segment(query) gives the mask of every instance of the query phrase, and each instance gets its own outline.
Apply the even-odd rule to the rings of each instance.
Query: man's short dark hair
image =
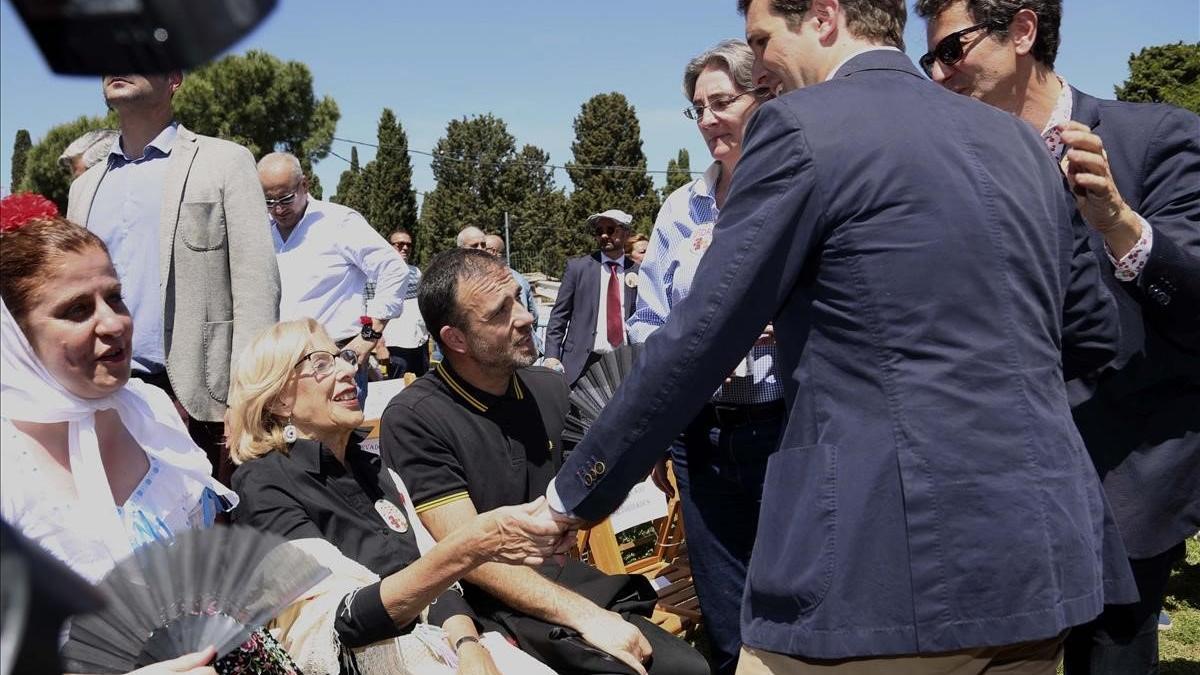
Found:
[[[428,330],[435,341],[443,347],[440,331],[446,325],[464,330],[463,314],[458,304],[457,289],[461,281],[480,277],[500,271],[507,274],[507,269],[501,260],[483,250],[455,248],[438,254],[430,262],[424,272],[418,285],[417,296],[419,310]]]
[[[411,238],[415,239],[409,230],[402,227],[393,230],[388,236],[389,241],[393,236],[403,234],[407,235]]]
[[[976,23],[987,23],[994,27],[994,33],[1003,40],[1008,38],[1008,28],[1016,14],[1023,9],[1029,9],[1037,15],[1037,33],[1031,51],[1033,57],[1048,68],[1053,69],[1060,42],[1060,28],[1062,12],[1062,0],[963,0],[968,13]],[[935,19],[940,13],[959,0],[916,0],[914,10],[919,16],[928,21]]]
[[[840,4],[846,15],[848,27],[856,37],[904,50],[903,36],[907,14],[904,0],[840,0]],[[797,25],[812,6],[810,0],[759,0],[770,2],[770,7],[774,13],[782,16],[791,27]],[[741,15],[745,16],[753,0],[738,0],[738,10]]]

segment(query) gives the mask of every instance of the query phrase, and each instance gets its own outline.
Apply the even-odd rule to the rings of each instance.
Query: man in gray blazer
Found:
[[[94,231],[107,244],[122,281],[124,297],[135,322],[133,375],[162,388],[186,411],[192,436],[208,452],[216,468],[221,467],[220,440],[233,359],[256,333],[278,321],[280,286],[264,199],[250,151],[238,144],[193,133],[174,121],[170,100],[182,82],[181,72],[162,75],[107,75],[102,79],[105,101],[120,117],[120,135],[104,161],[95,165],[71,184],[67,218]]]

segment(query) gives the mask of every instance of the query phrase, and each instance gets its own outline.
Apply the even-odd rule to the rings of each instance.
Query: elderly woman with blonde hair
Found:
[[[366,435],[354,381],[356,356],[341,350],[314,320],[281,322],[259,336],[239,358],[231,389],[227,423],[232,460],[238,465],[231,483],[242,500],[233,521],[284,536],[315,556],[335,573],[276,620],[275,631],[304,672],[531,673],[552,672],[492,633],[482,637],[455,581],[482,563],[539,564],[562,543],[541,502],[498,509],[479,515],[472,524],[435,544],[414,514],[402,481],[382,466],[378,455],[362,447]]]

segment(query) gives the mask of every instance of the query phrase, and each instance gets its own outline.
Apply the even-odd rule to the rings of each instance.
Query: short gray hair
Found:
[[[465,244],[467,236],[477,234],[481,238],[486,237],[486,234],[479,228],[475,226],[468,226],[459,231],[456,237],[456,243],[457,247],[462,248]]]
[[[706,67],[716,64],[724,67],[729,73],[737,87],[743,91],[752,91],[755,87],[752,71],[754,62],[754,53],[744,41],[737,39],[727,39],[692,59],[685,68],[683,80],[683,92],[689,102],[693,100],[697,79]]]
[[[85,167],[89,168],[105,159],[111,150],[113,144],[119,136],[119,131],[115,129],[102,129],[86,132],[69,144],[58,159],[59,164],[65,168],[71,168],[72,160],[76,157],[80,157]]]
[[[273,152],[266,155],[258,162],[257,167],[260,172],[265,168],[269,169],[273,169],[281,165],[287,167],[291,172],[293,179],[297,181],[304,177],[304,173],[300,161],[295,155],[287,152]]]

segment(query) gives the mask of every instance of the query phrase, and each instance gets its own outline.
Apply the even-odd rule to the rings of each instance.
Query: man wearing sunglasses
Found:
[[[1108,606],[1097,621],[1074,630],[1066,642],[1066,673],[1140,674],[1157,668],[1157,622],[1171,566],[1184,556],[1184,541],[1200,527],[1200,430],[1195,426],[1200,403],[1200,211],[1200,116],[1170,106],[1134,104],[1097,99],[1073,88],[1054,69],[1062,7],[1061,0],[919,0],[915,11],[926,19],[930,55],[921,61],[934,81],[1020,117],[1042,136],[1048,153],[1060,163],[1075,194],[1076,219],[1091,229],[1091,246],[1121,310],[1120,357],[1103,370],[1070,383],[1074,418],[1107,490],[1141,596],[1136,605]]]
[[[573,384],[598,357],[628,342],[624,324],[636,307],[638,267],[624,252],[625,239],[633,216],[619,209],[610,209],[590,216],[586,222],[595,238],[599,251],[568,260],[556,301],[549,316],[546,333],[544,365],[564,373],[568,384]]]
[[[1107,595],[1100,564],[1112,531],[1102,492],[1070,415],[1063,373],[1089,372],[1114,356],[1117,318],[1082,230],[1072,231],[1070,200],[1036,133],[1011,116],[947,92],[927,80],[901,50],[906,13],[903,0],[740,0],[748,43],[755,54],[755,83],[783,93],[760,107],[747,125],[741,159],[707,253],[696,269],[689,295],[646,343],[638,365],[552,481],[547,501],[557,512],[591,522],[614,510],[772,321],[787,412],[781,443],[767,464],[759,522],[742,602],[742,648],[737,673],[1011,673],[1054,675],[1064,632],[1097,616]],[[1133,596],[1129,575],[1115,583]]]
[[[366,360],[382,336],[388,320],[401,315],[409,282],[409,271],[401,255],[353,209],[313,198],[307,193],[307,182],[298,159],[290,153],[278,152],[266,155],[258,164],[258,173],[270,215],[271,230],[281,281],[280,320],[310,317],[319,322],[337,344],[358,354],[360,367],[357,379],[360,403],[366,399]],[[374,283],[374,296],[367,298],[367,284]]]

